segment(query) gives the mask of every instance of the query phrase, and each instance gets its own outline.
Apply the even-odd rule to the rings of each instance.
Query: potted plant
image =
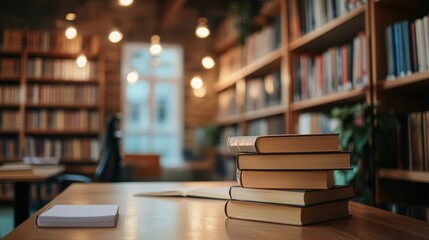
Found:
[[[356,104],[350,107],[342,107],[334,108],[331,112],[331,117],[338,120],[338,125],[335,132],[340,133],[339,141],[343,151],[352,151],[351,160],[352,170],[346,171],[335,171],[335,179],[337,184],[352,184],[356,187],[357,196],[355,200],[366,204],[373,205],[375,176],[375,168],[381,166],[385,165],[396,156],[396,139],[395,135],[400,127],[397,119],[393,113],[389,112],[379,112],[379,105]]]

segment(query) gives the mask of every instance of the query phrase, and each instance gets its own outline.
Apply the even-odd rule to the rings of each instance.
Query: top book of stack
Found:
[[[228,148],[231,153],[280,153],[303,152],[331,152],[340,151],[339,140],[339,134],[285,134],[283,135],[249,136],[239,136],[229,137],[227,143]]]

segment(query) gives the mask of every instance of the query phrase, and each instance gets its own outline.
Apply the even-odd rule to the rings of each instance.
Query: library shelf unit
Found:
[[[220,100],[224,91],[234,92],[239,88],[243,88],[251,78],[260,76],[275,68],[281,70],[282,102],[274,107],[263,107],[252,112],[245,112],[246,98],[239,100],[234,97],[224,98],[232,104],[242,104],[236,109],[229,109],[231,113],[218,115],[217,122],[221,129],[221,139],[220,146],[226,145],[226,137],[233,135],[249,135],[248,129],[251,122],[276,116],[283,117],[284,133],[299,133],[300,114],[329,114],[334,107],[351,106],[357,103],[380,104],[379,111],[393,111],[400,114],[429,111],[429,103],[427,96],[429,92],[429,67],[401,76],[396,76],[393,80],[388,77],[388,60],[386,46],[386,27],[407,19],[410,23],[428,16],[429,4],[423,0],[402,1],[398,0],[372,0],[352,1],[357,4],[345,10],[338,11],[336,16],[328,17],[329,13],[314,12],[316,8],[302,10],[298,0],[286,0],[279,3],[278,12],[280,16],[282,33],[281,48],[261,58],[256,59],[229,74],[220,76],[216,88]],[[414,189],[421,195],[409,194],[411,203],[422,203],[418,198],[429,200],[429,160],[426,160],[426,170],[408,169],[404,166],[391,169],[382,168],[373,161],[370,175],[375,182],[375,197],[377,205],[398,199],[403,200],[400,196]],[[320,77],[307,85],[322,87],[312,95],[304,95],[302,84],[306,73],[301,70],[309,64],[317,65],[321,57],[325,62],[325,54],[337,51],[337,57],[344,53],[347,45],[360,50],[358,66],[354,57],[346,61],[354,63],[347,68],[349,74],[352,68],[358,69],[357,74],[348,75],[341,84],[347,84],[358,76],[357,84],[347,85],[332,85],[338,87],[338,91],[330,89],[326,90],[326,78],[340,78],[339,69],[333,69],[337,75],[324,75],[317,71],[330,69],[325,65],[310,74]],[[314,19],[324,15],[326,21],[310,19],[306,22],[305,12],[309,10]],[[235,45],[230,42],[223,45],[222,55]],[[388,183],[392,181],[398,182],[398,189]],[[221,154],[227,155],[227,149],[218,149]],[[320,21],[313,26],[307,22]],[[413,158],[399,160],[414,162]],[[218,104],[218,113],[222,110],[222,105]],[[313,1],[316,5],[323,1]],[[339,58],[345,60],[344,55]],[[222,72],[222,65],[218,69]]]
[[[390,41],[387,37],[387,28],[393,28],[406,20],[405,28],[401,28],[401,31],[410,31],[408,35],[413,42],[412,37],[417,35],[416,30],[417,22],[428,18],[429,6],[426,1],[416,0],[405,1],[389,0],[370,1],[372,12],[371,20],[372,42],[372,59],[373,65],[372,78],[374,89],[373,93],[375,101],[381,102],[382,110],[391,110],[405,117],[405,123],[401,123],[401,128],[407,129],[405,135],[400,137],[408,143],[401,143],[401,148],[406,154],[402,155],[399,160],[402,164],[396,168],[386,168],[378,169],[377,177],[376,200],[378,204],[391,203],[418,205],[428,207],[429,197],[429,159],[424,160],[426,165],[422,168],[415,168],[414,163],[422,161],[409,146],[408,142],[416,133],[409,130],[411,115],[417,113],[423,114],[429,110],[429,104],[427,94],[429,90],[429,67],[421,68],[411,59],[411,71],[403,75],[395,73],[393,77],[389,77],[389,54],[387,45]],[[409,47],[403,51],[413,53],[413,45],[412,41]],[[429,146],[426,142],[426,146],[423,151],[429,151]],[[399,48],[393,40],[394,48]],[[425,47],[429,46],[428,39]],[[411,31],[414,27],[414,35]],[[426,152],[426,158],[429,157]],[[395,69],[399,68],[395,65]]]
[[[85,167],[91,166],[94,172],[98,161],[98,155],[101,147],[100,138],[104,127],[105,103],[105,66],[104,59],[99,50],[99,39],[95,36],[79,36],[72,40],[67,40],[62,32],[50,31],[33,31],[4,29],[0,43],[0,103],[2,122],[13,126],[4,127],[0,124],[0,141],[14,140],[12,143],[1,143],[11,145],[9,149],[14,149],[14,155],[5,152],[3,147],[0,156],[0,162],[22,161],[24,156],[42,157],[55,155],[60,157],[60,163],[66,165],[66,172],[74,172],[80,164]],[[85,54],[87,62],[83,68],[76,66],[76,59],[81,54]],[[10,96],[4,96],[11,90],[16,91]],[[15,115],[11,119],[9,111],[14,111]],[[4,101],[12,98],[12,103]],[[86,170],[85,174],[92,174]]]
[[[369,4],[365,2],[355,6],[351,9],[330,19],[318,24],[319,26],[307,31],[302,30],[302,25],[300,31],[296,30],[297,19],[300,12],[295,14],[291,12],[298,10],[297,0],[289,0],[287,2],[288,12],[288,33],[286,45],[289,65],[287,67],[290,76],[289,93],[286,128],[288,133],[298,133],[300,115],[307,113],[311,113],[327,115],[334,107],[352,105],[358,103],[371,103],[371,86],[369,85],[371,68],[369,59],[370,55],[369,41],[370,37],[369,20]],[[353,84],[353,87],[341,89],[339,83],[344,84],[340,77],[338,70],[332,66],[336,64],[334,63],[327,67],[326,55],[328,55],[328,59],[339,59],[338,54],[341,54],[341,60],[344,65],[344,46],[354,44],[354,39],[361,33],[363,33],[362,44],[366,45],[366,48],[361,47],[362,54],[359,58],[363,69],[366,69],[367,79],[367,83],[359,84]],[[303,97],[303,85],[305,81],[307,86],[306,91],[320,92],[314,95],[316,96]],[[327,77],[326,72],[330,72],[333,84],[333,89],[326,91],[327,81]],[[316,65],[316,70],[312,70],[303,72],[303,57],[306,64]],[[321,67],[313,63],[319,61],[317,58],[323,58],[323,66]],[[350,82],[354,81],[355,76],[349,76],[346,80]],[[352,72],[355,66],[350,67],[348,66],[346,70]],[[309,90],[311,85],[316,85],[316,90]],[[321,68],[322,72],[317,75],[312,72],[316,71],[320,71]],[[333,82],[337,77],[338,83]],[[307,75],[306,80],[302,75]],[[353,62],[357,61],[353,57]],[[334,74],[338,76],[333,78]],[[308,76],[312,76],[313,80]]]
[[[237,95],[229,98],[234,104],[240,105],[229,114],[218,114],[217,122],[221,128],[231,126],[238,129],[234,133],[248,135],[249,122],[269,118],[273,116],[280,116],[284,119],[283,130],[275,133],[297,133],[299,116],[304,113],[314,112],[328,114],[334,107],[364,102],[371,104],[372,98],[370,51],[370,35],[371,35],[369,18],[370,8],[369,3],[360,1],[350,11],[344,8],[342,13],[332,17],[329,21],[318,23],[318,27],[307,31],[300,29],[298,34],[295,30],[298,14],[303,11],[295,11],[298,6],[298,0],[289,0],[285,1],[268,1],[263,9],[277,9],[276,15],[280,18],[281,40],[281,48],[275,50],[242,66],[226,75],[222,73],[216,86],[220,101],[222,93],[232,88],[236,88]],[[359,48],[361,52],[359,67],[365,70],[365,80],[361,79],[363,83],[358,84],[343,90],[334,91],[330,90],[316,96],[297,99],[295,89],[298,83],[296,62],[302,55],[309,56],[315,56],[320,55],[335,47],[339,48],[345,45],[351,45],[360,36]],[[281,74],[281,92],[282,96],[281,103],[275,106],[265,107],[252,111],[246,111],[242,105],[246,105],[247,98],[242,96],[244,90],[237,90],[239,88],[245,88],[250,79],[262,76],[273,69],[278,69]],[[227,46],[232,49],[234,44],[222,44],[221,40],[217,45]],[[224,47],[221,53],[225,54],[228,48]],[[346,69],[351,72],[353,66]],[[351,75],[349,80],[356,77]],[[219,71],[222,72],[222,64]],[[270,16],[277,16],[271,13]]]
[[[238,53],[229,53],[229,49],[235,49],[240,48],[238,41],[238,31],[229,32],[227,37],[220,39],[216,44],[216,48],[221,55],[221,60],[220,69],[222,69],[222,57],[228,55],[233,55],[235,61],[238,56],[240,62],[240,66],[225,73],[220,75],[218,81],[215,85],[215,89],[218,94],[219,106],[225,107],[232,104],[232,110],[219,110],[216,122],[221,128],[221,132],[230,127],[239,128],[247,134],[250,128],[256,128],[257,122],[264,119],[280,117],[283,120],[286,108],[285,100],[286,92],[284,87],[285,83],[282,66],[285,59],[285,54],[286,50],[283,45],[284,31],[284,16],[281,12],[285,12],[285,6],[284,1],[276,0],[272,0],[263,5],[260,12],[254,19],[254,28],[258,30],[247,37],[246,43]],[[275,93],[265,92],[259,88],[266,85],[271,85],[271,91],[275,90]],[[260,49],[262,45],[266,48],[263,53],[255,53]],[[229,155],[224,149],[217,151],[222,154]],[[276,42],[268,42],[266,40],[276,38]],[[269,123],[260,123],[268,128]],[[225,97],[221,95],[229,95]],[[228,137],[221,133],[224,137]],[[252,99],[252,104],[249,99]]]

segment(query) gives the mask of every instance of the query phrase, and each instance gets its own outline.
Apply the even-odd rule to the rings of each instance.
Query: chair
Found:
[[[50,182],[55,183],[60,185],[61,190],[66,189],[70,184],[75,183],[89,183],[94,181],[101,182],[118,182],[124,179],[123,176],[123,172],[122,161],[119,150],[119,138],[115,134],[119,120],[118,116],[114,115],[111,115],[106,119],[105,132],[99,163],[95,172],[94,179],[88,177],[83,175],[75,174],[62,174],[53,178]],[[39,204],[41,207],[41,188],[38,184],[37,191]]]

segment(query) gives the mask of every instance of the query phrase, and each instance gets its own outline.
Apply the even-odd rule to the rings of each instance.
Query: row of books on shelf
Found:
[[[367,48],[366,39],[364,32],[360,32],[351,42],[342,46],[334,47],[330,48],[322,54],[314,56],[306,54],[298,55],[294,60],[294,69],[296,81],[294,87],[294,100],[297,101],[319,97],[327,94],[344,91],[365,86],[368,84]]]
[[[258,78],[250,79],[246,81],[245,94],[245,111],[251,111],[279,105],[282,103],[282,86],[281,81],[280,70],[275,72],[267,75],[263,78]]]
[[[291,0],[289,3],[289,19],[290,25],[289,30],[291,39],[295,39],[301,37],[301,36],[318,28],[328,22],[344,15],[348,12],[364,4],[366,0],[307,0],[303,1],[299,0]]]
[[[67,39],[65,36],[64,31],[25,31],[17,29],[5,29],[0,32],[0,47],[4,50],[13,50],[20,51],[24,49],[31,51],[36,51],[49,52],[47,51],[66,53],[75,53],[86,52],[92,54],[98,54],[100,46],[99,39],[94,35],[84,36],[78,35],[73,39]]]
[[[90,105],[98,103],[98,87],[93,85],[68,85],[46,84],[29,84],[27,92],[27,102],[34,104],[90,104]]]
[[[245,66],[281,47],[280,19],[278,18],[272,25],[262,28],[262,30],[253,33],[245,39],[246,41],[244,46],[237,45],[221,55],[219,62],[219,78],[221,79],[235,71],[240,69]]]
[[[247,128],[247,135],[265,135],[280,134],[284,134],[285,132],[285,119],[283,114],[279,114],[281,115],[269,116],[271,117],[262,118],[250,121],[249,122]]]
[[[218,102],[218,117],[233,115],[244,111],[247,112],[274,106],[278,106],[282,104],[282,85],[280,71],[275,71],[275,72],[268,74],[263,77],[237,81],[236,87],[229,88],[219,93]]]
[[[300,134],[312,134],[317,133],[321,134],[326,133],[334,133],[339,123],[337,119],[330,118],[329,115],[322,113],[313,112],[309,112],[307,113],[301,113],[298,118],[298,122],[296,132]]]
[[[44,183],[39,185],[33,183],[30,187],[30,199],[36,201],[38,201],[39,198],[44,201],[50,200],[61,192],[60,186],[57,184],[55,184],[52,182],[48,183]],[[13,200],[15,194],[14,193],[14,185],[13,183],[1,182],[0,185],[0,199],[3,200]]]
[[[99,115],[98,111],[78,110],[47,110],[44,109],[40,110],[33,110],[26,113],[26,129],[51,130],[88,130],[97,131],[99,128]]]
[[[304,225],[342,218],[349,216],[348,205],[349,200],[355,195],[353,186],[335,186],[333,171],[339,169],[346,170],[350,168],[350,152],[339,152],[338,134],[303,135],[289,135],[239,136],[230,137],[227,142],[228,150],[236,154],[237,178],[239,186],[230,188],[230,200],[226,203],[225,212],[228,217],[238,219],[296,225]]]
[[[17,135],[12,137],[1,137],[0,140],[0,155],[1,159],[0,162],[5,160],[9,160],[13,159],[14,160],[18,159],[19,155],[19,143]]]
[[[78,161],[84,159],[95,161],[97,161],[99,157],[100,148],[99,144],[99,140],[96,138],[49,138],[29,137],[25,137],[25,156],[32,157],[40,157],[47,156],[45,157],[57,156],[63,159],[74,160]]]
[[[0,110],[0,129],[5,130],[18,130],[20,126],[19,113],[17,110]]]
[[[3,104],[18,104],[20,97],[19,99],[20,94],[19,85],[0,85],[0,103]]]
[[[391,80],[399,77],[403,77],[414,72],[419,72],[429,70],[429,16],[425,16],[410,22],[409,20],[400,21],[388,26],[385,31],[386,46],[387,74],[387,80]]]
[[[77,65],[75,60],[69,59],[64,60],[62,59],[45,59],[37,57],[38,58],[29,58],[27,66],[27,77],[36,78],[46,78],[66,80],[74,80],[78,81],[93,80],[97,78],[97,66],[96,62],[92,61],[88,61],[85,66],[81,67]]]
[[[20,71],[21,63],[20,58],[4,57],[5,58],[0,58],[0,77],[19,77],[21,72]]]
[[[275,21],[270,25],[263,28],[259,31],[253,33],[246,38],[245,47],[245,64],[249,64],[275,50],[281,47],[282,43],[281,34],[281,24],[280,17],[277,17]]]
[[[429,171],[429,112],[413,112],[401,118],[402,126],[406,132],[402,133],[401,141],[403,156],[404,160],[400,163],[400,167],[413,170],[420,171]],[[406,126],[404,123],[404,120],[408,121]],[[404,141],[407,137],[409,141]]]
[[[390,204],[386,204],[385,209],[394,213],[406,216],[424,221],[429,222],[429,208],[426,207],[428,206],[421,206],[411,205],[396,203],[388,203]]]

